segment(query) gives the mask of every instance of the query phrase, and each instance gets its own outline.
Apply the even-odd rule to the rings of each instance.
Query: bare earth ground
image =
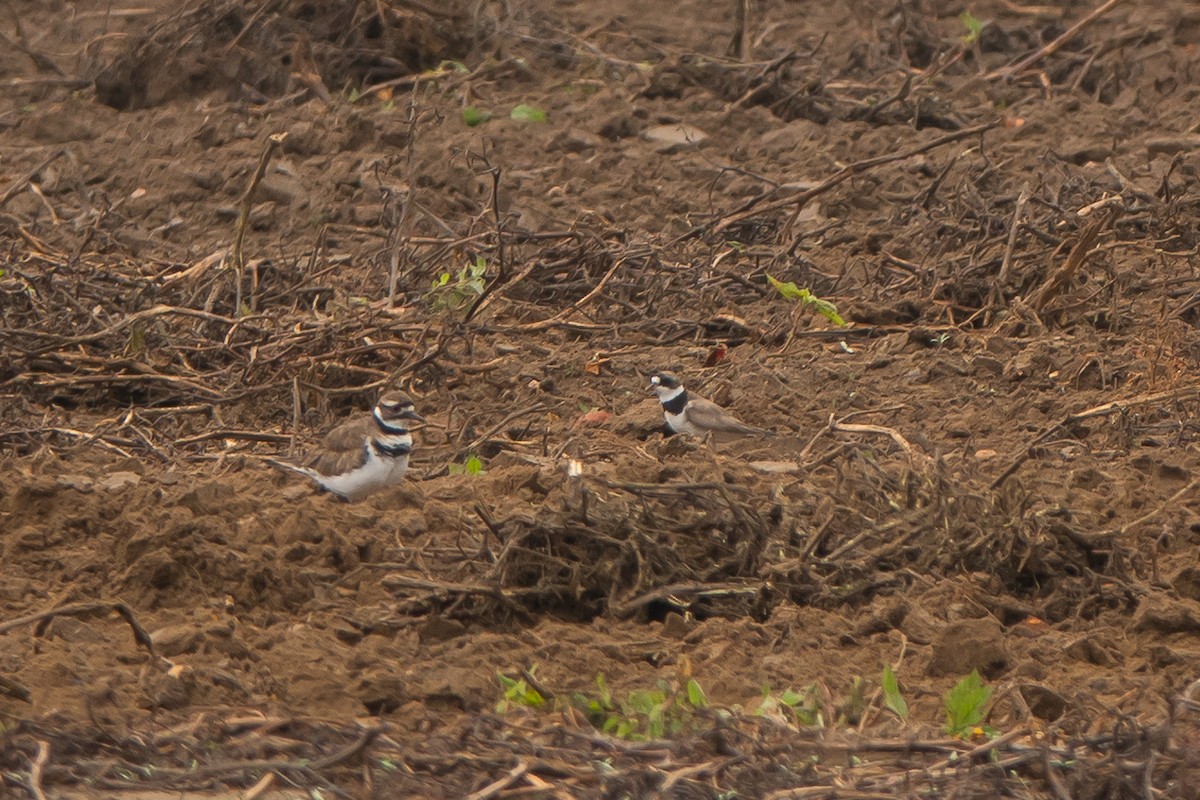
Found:
[[[728,57],[736,4],[689,1],[654,10],[631,0],[442,5],[373,1],[17,2],[5,22],[0,302],[0,792],[6,797],[344,796],[349,797],[1200,797],[1200,727],[1190,692],[1200,662],[1199,345],[1200,14],[1189,0],[1023,6],[1003,1],[751,3],[746,59]],[[341,415],[367,409],[386,385],[408,388],[426,417],[409,483],[356,504],[339,503],[262,463],[313,443]],[[711,702],[668,740],[624,739],[596,730],[569,697],[597,690],[600,673],[618,698],[662,684],[679,696],[693,677]],[[720,448],[663,436],[645,376],[663,367],[777,436]],[[943,694],[974,668],[993,689],[983,735],[944,733]],[[498,673],[523,676],[554,697],[544,707],[499,709]],[[771,289],[767,273],[837,304],[846,330]],[[801,692],[811,714],[758,714],[763,688]],[[879,676],[892,665],[909,708],[907,722],[884,708]],[[480,257],[482,300],[458,273]],[[241,227],[246,268],[238,291],[235,238]],[[520,104],[545,111],[545,121],[509,118]],[[959,14],[987,22],[973,42]],[[450,469],[476,455],[484,473]],[[493,114],[472,128],[464,106]]]

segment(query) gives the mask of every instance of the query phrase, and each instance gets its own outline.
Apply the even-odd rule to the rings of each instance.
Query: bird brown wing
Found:
[[[374,420],[369,415],[342,423],[326,435],[318,449],[303,464],[325,476],[341,474],[362,465],[365,461],[366,455],[365,445],[366,439],[373,431]]]
[[[688,419],[699,428],[706,430],[744,434],[771,435],[770,431],[743,423],[734,417],[715,403],[706,399],[692,396],[691,401],[687,407],[686,412]]]

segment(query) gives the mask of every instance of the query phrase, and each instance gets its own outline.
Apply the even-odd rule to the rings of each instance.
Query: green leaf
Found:
[[[908,706],[899,689],[897,680],[890,666],[885,665],[882,674],[882,687],[884,694],[885,706],[903,720],[908,720]]]
[[[964,10],[959,16],[960,21],[966,29],[967,33],[963,38],[964,44],[969,45],[975,44],[979,38],[985,23],[977,18],[968,10]]]
[[[944,703],[946,718],[945,733],[962,736],[970,733],[984,718],[984,708],[991,696],[992,689],[983,685],[982,680],[977,670],[973,670],[971,674],[959,681],[945,696]]]
[[[793,299],[804,300],[808,295],[807,290],[802,290],[798,288],[794,282],[781,282],[769,274],[765,275],[770,283],[785,299]]]
[[[664,718],[664,713],[661,705],[656,705],[647,711],[647,732],[650,738],[655,739],[662,739],[665,733]]]
[[[455,60],[443,60],[438,66],[438,71],[451,71],[463,74],[468,74],[470,71],[463,63]]]
[[[697,681],[693,678],[689,678],[686,686],[688,701],[695,708],[708,708],[708,701],[705,692]]]
[[[839,327],[845,327],[846,323],[837,310],[835,304],[820,298],[805,288],[798,288],[794,282],[782,282],[767,274],[768,282],[786,299],[794,299],[799,301],[804,305],[812,306],[815,310],[831,322]]]
[[[474,106],[465,106],[462,111],[462,117],[465,124],[470,127],[474,127],[484,123],[492,118],[492,112],[480,109]]]
[[[357,88],[352,87],[348,97],[348,101],[353,104],[353,103],[357,102],[361,95]]]
[[[483,463],[477,456],[472,455],[465,461],[464,468],[467,475],[477,475],[484,472]]]
[[[510,113],[510,118],[514,120],[523,122],[542,123],[547,122],[547,116],[546,112],[538,107],[521,104],[514,107]]]
[[[596,682],[600,695],[599,699],[604,708],[610,710],[614,708],[612,693],[608,686],[603,673],[599,673],[596,678]]]

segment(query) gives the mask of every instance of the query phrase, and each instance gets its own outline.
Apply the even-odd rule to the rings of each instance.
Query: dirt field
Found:
[[[1200,334],[1200,12],[1191,0],[1023,5],[1007,1],[754,0],[739,31],[737,3],[550,0],[455,5],[401,0],[150,0],[135,4],[15,0],[3,26],[0,210],[0,789],[4,797],[754,798],[893,797],[1200,798],[1200,499]],[[423,416],[408,482],[355,504],[340,502],[264,461],[301,457],[344,415],[366,412],[388,386],[409,390]],[[647,378],[660,368],[774,435],[725,445],[667,436]],[[948,731],[945,696],[975,669],[991,691],[981,716]],[[845,327],[772,287],[768,274],[836,305]],[[894,670],[908,714],[881,687],[884,666]]]

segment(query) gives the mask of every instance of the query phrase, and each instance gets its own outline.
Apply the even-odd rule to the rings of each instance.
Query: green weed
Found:
[[[983,685],[982,680],[977,670],[973,670],[970,674],[958,682],[945,696],[943,702],[946,720],[944,731],[950,735],[966,738],[977,733],[994,734],[994,730],[979,726],[985,716],[985,707],[992,694],[992,689]]]
[[[477,455],[470,455],[463,464],[452,463],[448,465],[448,471],[450,475],[458,475],[463,474],[475,476],[485,472],[482,460]]]
[[[831,322],[840,327],[845,327],[846,323],[833,303],[819,298],[807,289],[797,287],[794,282],[782,282],[767,274],[767,278],[770,284],[786,299],[794,299],[806,306],[810,306]]]
[[[959,20],[963,25],[967,32],[962,38],[964,45],[971,46],[975,44],[979,38],[985,23],[974,16],[970,11],[964,10],[959,16]]]
[[[533,106],[521,104],[514,107],[510,112],[510,118],[514,120],[522,122],[543,123],[547,121],[547,114],[543,109]]]
[[[765,685],[762,688],[762,698],[755,712],[757,716],[773,717],[784,721],[795,727],[826,727],[826,721],[822,708],[824,698],[822,690],[817,685],[811,685],[799,692],[790,688],[778,695],[772,693],[769,686]]]
[[[514,707],[538,708],[545,705],[546,701],[539,691],[528,684],[524,678],[514,679],[498,672],[497,677],[503,694],[496,707],[497,713],[503,713]],[[535,665],[529,669],[529,673],[533,674],[537,667]]]
[[[492,118],[492,112],[473,106],[465,106],[462,111],[463,122],[470,127],[474,127],[484,123]]]
[[[486,284],[487,261],[481,256],[477,256],[473,262],[466,265],[454,275],[447,271],[442,272],[432,283],[430,292],[432,309],[436,311],[459,311],[485,292]]]
[[[574,703],[597,729],[622,739],[639,741],[660,739],[692,731],[698,727],[697,711],[709,707],[707,697],[699,683],[693,678],[688,678],[682,693],[672,689],[666,681],[660,680],[654,689],[630,691],[626,697],[618,698],[611,692],[602,674],[596,677],[598,694],[594,696],[576,694],[573,698]]]
[[[903,720],[908,721],[908,706],[900,691],[896,677],[891,667],[884,665],[881,680],[885,706]]]

